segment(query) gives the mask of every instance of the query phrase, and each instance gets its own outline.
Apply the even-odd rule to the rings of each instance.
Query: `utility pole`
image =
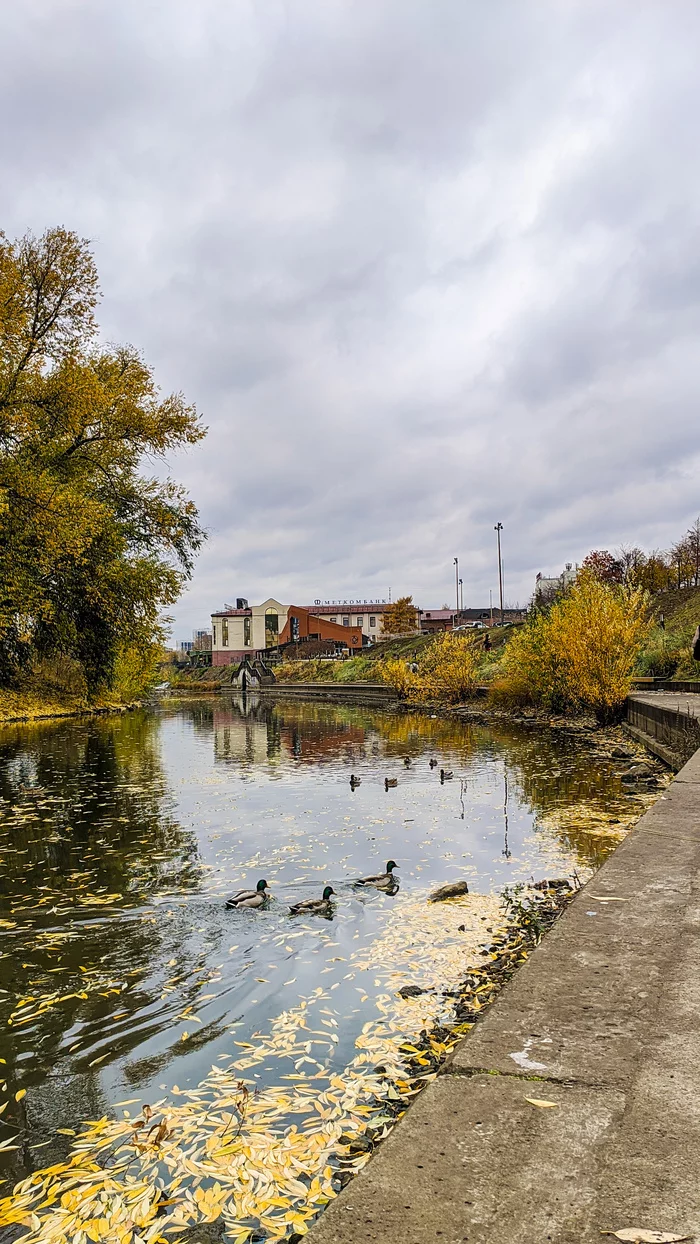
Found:
[[[503,524],[499,521],[494,528],[497,532],[498,550],[498,561],[499,583],[500,603],[501,625],[503,625],[504,619],[503,590],[502,562],[501,555],[501,532],[503,528]]]
[[[454,557],[455,575],[456,599],[456,609],[459,613],[459,562],[458,557]]]
[[[490,624],[493,625],[493,608],[492,593],[492,589],[489,589],[489,596],[490,618]]]
[[[460,607],[460,609],[462,612],[464,608],[463,595],[463,581],[461,577],[459,579]]]

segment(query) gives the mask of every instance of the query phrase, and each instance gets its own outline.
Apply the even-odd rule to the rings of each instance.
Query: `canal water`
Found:
[[[405,1073],[406,1043],[450,1017],[450,993],[505,925],[500,891],[533,878],[590,875],[645,807],[620,781],[620,763],[561,731],[473,726],[426,715],[322,704],[223,698],[207,701],[167,701],[152,711],[4,728],[0,733],[0,982],[0,1225],[31,1240],[97,1239],[160,1240],[162,1231],[222,1216],[230,1239],[283,1238],[305,1230],[311,1217],[336,1191],[338,1137],[390,1122],[381,1104],[412,1092]],[[271,901],[262,911],[225,909],[228,893],[267,880]],[[383,871],[389,857],[397,861],[399,887],[393,895],[356,887],[357,877]],[[288,905],[319,896],[327,883],[336,891],[330,917],[293,916]],[[470,896],[452,904],[427,904],[432,887],[455,879],[469,882]],[[412,1000],[398,993],[408,984],[426,991]]]

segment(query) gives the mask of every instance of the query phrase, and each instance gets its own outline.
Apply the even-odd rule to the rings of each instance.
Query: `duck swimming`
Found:
[[[388,890],[397,886],[397,880],[393,875],[393,870],[398,868],[398,864],[394,860],[390,859],[387,863],[385,873],[357,879],[356,884],[384,890]]]
[[[326,916],[330,914],[332,909],[330,898],[336,893],[330,885],[326,885],[323,891],[323,895],[321,899],[309,899],[290,906],[290,911],[293,915],[300,914],[312,914]]]
[[[437,759],[431,758],[429,762],[429,765],[431,769],[437,767],[438,763]]]
[[[440,772],[440,776],[441,782],[452,779],[454,775],[453,771],[441,769]]]
[[[410,757],[404,757],[404,765],[406,768],[411,767],[412,763],[412,761]]]
[[[385,790],[395,787],[397,787],[398,783],[398,778],[385,778]]]
[[[241,890],[236,893],[226,900],[225,906],[227,909],[250,908],[259,908],[263,906],[269,897],[267,893],[267,883],[264,879],[258,881],[257,885],[255,890]]]
[[[350,785],[353,789],[361,784],[361,778],[357,777],[353,774],[351,774],[350,779]]]

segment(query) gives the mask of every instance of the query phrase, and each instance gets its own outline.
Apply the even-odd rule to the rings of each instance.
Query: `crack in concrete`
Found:
[[[468,1068],[449,1065],[442,1069],[440,1074],[466,1078],[472,1078],[479,1075],[486,1075],[528,1082],[541,1082],[555,1084],[565,1087],[587,1087],[598,1089],[607,1087],[602,1083],[543,1075],[521,1073],[483,1067],[474,1067]]]

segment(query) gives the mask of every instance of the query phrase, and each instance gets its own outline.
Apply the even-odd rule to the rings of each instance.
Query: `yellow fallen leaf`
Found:
[[[637,1228],[624,1228],[618,1231],[608,1230],[601,1230],[601,1234],[612,1235],[628,1244],[676,1244],[693,1238],[687,1235],[680,1235],[667,1232]]]
[[[537,1099],[526,1097],[525,1100],[529,1103],[540,1108],[552,1108],[557,1107],[559,1103],[543,1099]]]
[[[22,1100],[26,1094],[27,1089],[21,1089],[16,1092],[15,1097],[15,1101],[18,1102]]]

